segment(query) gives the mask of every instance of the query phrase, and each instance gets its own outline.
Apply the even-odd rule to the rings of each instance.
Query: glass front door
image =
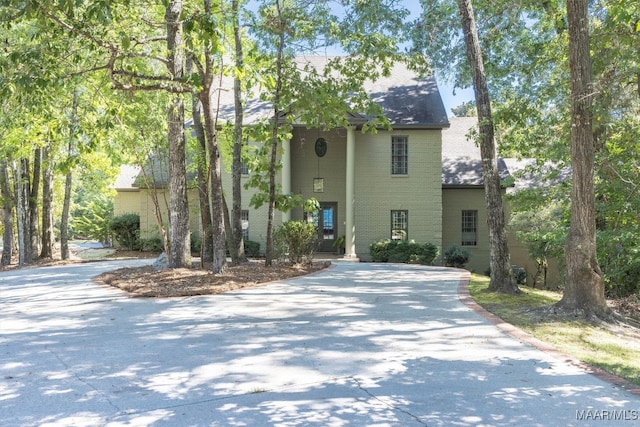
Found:
[[[320,203],[320,211],[314,217],[318,231],[319,243],[319,252],[332,252],[336,250],[334,246],[333,246],[337,237],[337,202],[329,202],[325,203]]]

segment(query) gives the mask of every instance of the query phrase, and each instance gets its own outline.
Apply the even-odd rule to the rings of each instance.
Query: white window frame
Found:
[[[391,240],[408,240],[408,210],[391,210],[390,220],[391,232]]]

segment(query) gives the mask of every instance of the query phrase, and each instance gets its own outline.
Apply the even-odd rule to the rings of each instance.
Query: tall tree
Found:
[[[169,104],[167,116],[168,124],[169,170],[170,220],[170,251],[168,255],[170,267],[187,267],[191,265],[188,201],[187,196],[186,167],[186,150],[184,130],[184,102],[182,93],[175,93]],[[182,20],[183,0],[172,0],[167,3],[165,14],[165,22],[167,30],[167,47],[168,51],[167,66],[171,79],[180,82],[184,75],[185,59]]]
[[[53,258],[53,248],[55,240],[54,233],[54,212],[53,208],[54,190],[54,160],[52,157],[52,145],[43,148],[42,191],[42,228],[41,249],[40,258]]]
[[[588,316],[606,317],[608,312],[604,294],[603,276],[597,259],[594,172],[595,147],[593,129],[593,113],[592,108],[595,94],[592,82],[592,75],[588,10],[588,0],[567,0],[567,13],[569,40],[569,58],[571,82],[571,156],[572,174],[571,219],[566,245],[567,279],[562,299],[556,305],[561,309]]]
[[[489,289],[494,291],[515,294],[520,292],[515,280],[511,266],[509,253],[501,184],[497,162],[497,155],[494,134],[494,126],[491,111],[491,106],[484,66],[471,0],[458,0],[458,4],[469,64],[471,69],[479,124],[479,136],[482,162],[489,235],[490,259],[491,278]]]
[[[76,88],[73,93],[72,105],[69,117],[69,123],[67,139],[67,159],[64,165],[65,175],[65,180],[63,204],[60,229],[60,247],[62,260],[70,259],[69,239],[70,241],[69,224],[73,179],[73,170],[75,161],[74,156],[77,151],[77,147],[75,147],[75,141],[77,140],[79,132],[78,102],[79,96],[79,90]]]
[[[243,162],[242,158],[244,141],[243,130],[242,81],[241,78],[245,71],[242,31],[240,24],[240,0],[232,0],[231,9],[233,24],[233,38],[235,50],[234,79],[234,108],[235,112],[234,125],[233,151],[232,172],[232,194],[231,237],[230,241],[232,242],[230,250],[232,258],[236,263],[244,262],[247,260],[244,249],[242,222],[242,182],[241,184]]]
[[[0,199],[2,200],[3,220],[3,245],[2,256],[0,260],[0,270],[5,266],[10,264],[12,259],[14,243],[14,209],[12,189],[11,190],[9,171],[10,167],[7,158],[3,156],[0,160]]]

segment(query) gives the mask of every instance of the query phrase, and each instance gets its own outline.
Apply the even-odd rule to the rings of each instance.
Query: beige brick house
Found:
[[[324,132],[318,129],[308,129],[303,125],[295,125],[291,140],[284,144],[281,160],[283,166],[278,177],[284,193],[300,194],[304,200],[314,196],[320,203],[322,209],[318,217],[323,251],[335,251],[334,241],[344,234],[346,256],[368,260],[368,244],[380,238],[403,238],[442,246],[441,129],[448,127],[448,120],[434,77],[420,78],[403,64],[396,64],[390,76],[366,83],[369,96],[381,105],[394,130],[381,130],[374,134],[361,132],[367,118],[357,112],[349,114],[349,126]],[[125,167],[116,184],[115,215],[133,211],[140,214],[142,234],[147,237],[156,233],[157,223],[151,199],[137,168]],[[266,229],[266,207],[256,210],[249,207],[251,190],[246,190],[243,195],[246,236],[264,246]],[[247,124],[271,113],[263,104],[257,102],[248,108]],[[193,206],[192,224],[193,232],[199,234],[199,222],[197,212],[197,195],[193,192],[188,203]],[[303,218],[302,209],[295,209],[277,216],[276,223]],[[232,99],[223,97],[221,109],[223,122],[232,111]],[[167,197],[157,178],[155,188],[161,201]],[[223,176],[226,194],[231,194],[231,176]]]
[[[481,175],[478,176],[479,151],[464,136],[473,123],[469,120],[453,119],[451,129],[434,77],[420,78],[403,64],[397,64],[389,77],[368,83],[367,92],[382,107],[392,126],[392,131],[380,130],[374,134],[361,132],[366,118],[355,112],[349,116],[349,126],[325,132],[296,124],[290,141],[284,144],[281,160],[283,166],[278,176],[283,192],[299,194],[304,200],[315,196],[322,208],[318,217],[321,251],[335,252],[334,242],[339,236],[345,235],[345,252],[347,257],[370,260],[369,245],[376,240],[391,238],[433,243],[442,249],[454,244],[467,246],[472,254],[470,269],[483,273],[489,265],[486,223]],[[115,213],[135,212],[140,214],[142,234],[149,236],[157,232],[156,220],[148,190],[142,185],[138,168],[124,167],[116,185]],[[263,249],[266,238],[266,206],[257,210],[249,207],[251,190],[245,190],[243,196],[245,237],[260,243]],[[197,235],[200,230],[196,191],[189,195],[192,208],[192,230]],[[303,219],[302,208],[276,215],[276,222]],[[261,114],[269,114],[268,109],[253,106],[248,121],[257,120]],[[223,177],[226,194],[231,194],[231,180],[228,174]],[[232,111],[232,99],[223,102],[221,112]],[[525,260],[519,257],[513,262],[523,265]],[[160,201],[167,197],[159,187]],[[509,171],[503,166],[504,175]]]

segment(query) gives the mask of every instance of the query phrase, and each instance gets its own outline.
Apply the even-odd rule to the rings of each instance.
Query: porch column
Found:
[[[345,207],[346,219],[345,242],[345,257],[350,258],[357,258],[355,247],[355,196],[355,126],[347,126],[346,175],[346,200]]]
[[[291,140],[287,139],[282,142],[282,160],[281,179],[282,193],[287,194],[291,193],[291,166],[290,141]],[[282,221],[283,223],[290,220],[290,211],[282,212]]]

